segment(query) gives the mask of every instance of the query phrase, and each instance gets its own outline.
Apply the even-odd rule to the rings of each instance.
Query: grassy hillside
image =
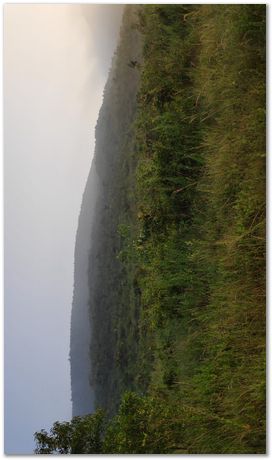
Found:
[[[113,385],[114,390],[101,386],[104,401],[107,388],[107,410],[118,404],[122,391],[129,389],[160,399],[174,419],[183,418],[183,450],[190,453],[259,453],[265,450],[265,194],[265,7],[244,5],[163,6],[142,7],[139,20],[143,39],[143,61],[140,67],[141,87],[138,93],[138,113],[135,127],[136,149],[128,147],[120,157],[119,176],[126,199],[115,201],[115,232],[120,235],[119,261],[123,267],[122,276],[111,291],[111,318],[115,339],[110,370],[100,365]],[[181,426],[172,429],[173,437],[180,436]],[[105,275],[111,280],[113,276],[109,270]]]
[[[140,383],[149,378],[149,393],[161,397],[166,403],[183,411],[187,420],[186,425],[185,448],[188,453],[259,453],[265,450],[265,142],[265,6],[237,5],[165,6],[146,6],[141,13],[141,29],[144,35],[144,62],[142,67],[137,126],[138,163],[137,168],[137,237],[131,231],[131,258],[138,261],[134,281],[139,287],[141,297],[139,366],[136,380]]]
[[[265,5],[216,5],[149,5],[126,8],[120,43],[109,78],[98,122],[95,164],[99,179],[98,196],[89,263],[89,282],[92,329],[92,384],[95,390],[96,406],[104,409],[107,415],[103,424],[100,411],[88,420],[76,420],[71,426],[81,450],[71,449],[73,453],[169,453],[210,454],[252,454],[265,453],[265,115]],[[95,433],[95,443],[90,444],[88,422]]]

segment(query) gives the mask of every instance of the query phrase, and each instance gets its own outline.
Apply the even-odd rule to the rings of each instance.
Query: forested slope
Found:
[[[92,165],[83,196],[76,237],[74,269],[74,288],[71,319],[70,344],[71,389],[72,391],[72,412],[73,416],[83,415],[94,411],[94,393],[89,382],[91,371],[91,365],[89,353],[91,338],[91,327],[89,319],[89,290],[88,281],[89,255],[91,244],[91,227],[94,219],[95,203],[97,195],[97,177],[94,164]]]
[[[122,379],[129,380],[128,360],[124,361],[127,348],[118,359],[117,344],[121,339],[119,335],[127,335],[126,325],[122,325],[122,330],[117,329],[120,318],[126,320],[122,310],[127,308],[128,285],[127,280],[128,274],[127,267],[121,264],[119,257],[121,242],[120,225],[123,221],[124,215],[133,208],[133,195],[128,195],[131,185],[131,171],[135,171],[133,160],[134,139],[133,134],[133,126],[136,110],[136,98],[139,82],[139,67],[141,56],[141,41],[140,34],[136,27],[138,19],[137,12],[138,6],[131,6],[125,8],[118,47],[113,60],[113,64],[104,93],[104,97],[96,128],[96,144],[94,160],[99,179],[95,221],[92,231],[92,242],[89,265],[90,310],[93,335],[91,350],[91,356],[93,368],[92,379],[96,395],[96,404],[106,408],[111,413],[119,400],[120,394],[125,384]],[[120,375],[120,365],[126,370]]]
[[[120,249],[119,223],[122,222],[122,215],[131,204],[128,196],[126,183],[130,166],[130,158],[129,149],[133,149],[132,133],[136,107],[136,96],[139,80],[139,68],[141,49],[140,34],[136,27],[138,6],[125,7],[118,47],[114,55],[103,97],[103,103],[100,111],[96,128],[96,144],[94,158],[83,197],[77,232],[75,252],[75,274],[74,293],[71,322],[71,349],[70,354],[73,415],[81,415],[91,412],[93,408],[95,390],[97,405],[114,407],[121,390],[118,382],[119,376],[115,374],[115,363],[116,333],[114,323],[120,312],[120,301],[121,283],[125,284],[125,275],[124,270],[117,257]]]

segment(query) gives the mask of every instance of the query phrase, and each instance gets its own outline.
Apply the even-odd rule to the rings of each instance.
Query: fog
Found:
[[[94,129],[102,99],[103,89],[114,50],[116,46],[122,11],[122,7],[117,5],[36,4],[6,4],[4,8],[4,234],[5,258],[5,452],[11,454],[32,453],[34,446],[33,433],[43,428],[48,429],[55,420],[63,420],[71,418],[69,351],[70,318],[73,289],[73,263],[75,238],[82,195],[90,167],[94,148]]]

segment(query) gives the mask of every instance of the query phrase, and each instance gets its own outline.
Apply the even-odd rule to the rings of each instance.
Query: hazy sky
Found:
[[[94,148],[94,129],[102,99],[102,94],[112,56],[116,46],[122,11],[121,6],[62,4],[6,4],[4,8],[4,135],[5,293],[5,453],[31,453],[34,447],[33,433],[42,428],[48,429],[55,420],[63,420],[71,418],[69,351],[70,318],[73,287],[73,263],[75,238],[82,195],[89,170]]]

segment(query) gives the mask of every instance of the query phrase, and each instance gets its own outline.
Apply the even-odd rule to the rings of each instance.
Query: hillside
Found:
[[[113,383],[111,373],[114,362],[115,334],[112,326],[113,316],[117,314],[118,304],[118,285],[122,277],[122,267],[117,259],[120,243],[120,237],[118,233],[118,225],[125,208],[129,206],[125,185],[129,161],[127,148],[132,148],[132,126],[135,115],[137,90],[139,81],[139,72],[133,61],[140,62],[140,34],[135,27],[137,6],[125,9],[118,47],[114,56],[103,96],[103,102],[99,115],[96,128],[96,144],[93,162],[84,192],[78,225],[75,249],[74,292],[72,309],[70,350],[73,415],[81,415],[91,412],[94,406],[94,390],[96,395],[97,404],[107,405],[108,401],[103,402],[107,393],[111,399],[110,387]]]
[[[70,345],[71,385],[72,395],[72,416],[83,415],[94,411],[94,394],[89,382],[89,378],[91,373],[91,364],[89,355],[89,351],[91,338],[91,327],[89,317],[89,291],[88,280],[89,256],[91,245],[90,233],[95,214],[95,203],[97,195],[97,185],[98,181],[94,165],[92,165],[83,196],[76,237],[74,269],[74,291],[71,318]]]
[[[96,147],[92,171],[96,170],[95,192],[86,187],[77,237],[75,291],[72,321],[71,355],[73,400],[84,379],[90,378],[90,393],[85,385],[82,410],[92,407],[105,409],[109,426],[103,436],[103,453],[261,454],[265,452],[265,154],[265,71],[265,5],[146,5],[126,7],[118,48],[113,60],[96,129]],[[84,296],[84,326],[77,329],[74,324],[83,324],[79,309],[74,306]],[[88,296],[90,322],[86,330],[86,301]],[[80,333],[81,351],[72,351]],[[86,344],[90,339],[91,368],[88,360]],[[90,197],[96,195],[95,207],[88,205]],[[76,367],[83,364],[84,359],[84,368],[77,374]]]
[[[93,368],[92,379],[96,396],[96,405],[107,408],[110,412],[114,409],[122,391],[126,387],[129,380],[129,375],[124,376],[119,366],[115,366],[117,361],[121,364],[121,359],[117,357],[117,350],[120,332],[117,323],[120,318],[125,319],[122,312],[127,303],[127,282],[128,272],[121,262],[119,256],[121,248],[121,226],[125,213],[130,213],[133,206],[133,196],[128,194],[130,187],[131,171],[135,170],[133,155],[135,141],[133,125],[136,113],[136,98],[139,82],[139,69],[141,45],[139,32],[136,28],[138,6],[125,8],[120,35],[120,42],[113,60],[113,64],[105,90],[103,104],[100,111],[96,129],[96,144],[94,161],[99,179],[98,190],[98,199],[96,205],[96,217],[92,232],[92,245],[90,254],[89,267],[90,308],[93,336],[91,346],[91,356]],[[124,362],[122,368],[126,367],[125,374],[130,374]],[[127,327],[123,324],[124,332]]]

